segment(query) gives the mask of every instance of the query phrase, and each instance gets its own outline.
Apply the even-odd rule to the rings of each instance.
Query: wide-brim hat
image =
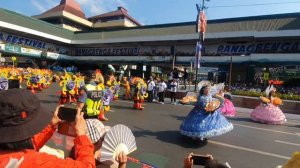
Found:
[[[43,130],[50,122],[52,115],[50,111],[46,108],[41,106],[40,99],[29,91],[20,89],[12,89],[10,90],[0,92],[0,143],[4,143],[15,142],[25,140],[32,137],[36,134]]]

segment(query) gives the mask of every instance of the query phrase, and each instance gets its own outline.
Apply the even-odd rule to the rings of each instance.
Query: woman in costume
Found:
[[[233,129],[233,125],[229,122],[227,120],[221,113],[220,107],[223,101],[222,97],[215,94],[213,99],[210,93],[210,85],[203,85],[200,90],[200,92],[195,106],[192,110],[184,120],[180,127],[181,134],[196,139],[204,140],[211,137],[221,135],[230,131]]]
[[[253,110],[250,116],[253,121],[257,121],[262,123],[273,124],[282,124],[286,122],[286,118],[284,114],[280,108],[279,109],[279,105],[282,105],[282,100],[275,95],[276,91],[276,90],[273,86],[269,86],[266,90],[265,92],[268,97],[262,97],[261,95],[260,100],[263,102]]]
[[[224,103],[221,109],[221,112],[224,116],[229,117],[234,117],[236,115],[236,111],[234,106],[231,100],[232,98],[231,94],[229,92],[225,92],[224,94],[223,92],[224,102]]]

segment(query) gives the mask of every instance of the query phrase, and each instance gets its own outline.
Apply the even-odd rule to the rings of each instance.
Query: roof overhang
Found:
[[[88,27],[92,27],[93,23],[87,20],[70,13],[65,11],[58,11],[60,12],[47,13],[39,15],[33,16],[35,18],[39,19],[43,20],[41,19],[54,18],[61,17],[66,18],[75,22],[83,25]]]

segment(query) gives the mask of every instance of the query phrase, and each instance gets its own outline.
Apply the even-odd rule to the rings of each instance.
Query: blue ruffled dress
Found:
[[[233,125],[221,114],[221,108],[217,109],[214,113],[207,113],[205,109],[206,105],[209,101],[213,99],[212,96],[208,95],[207,96],[203,95],[199,96],[194,108],[192,110],[184,120],[180,127],[181,134],[182,134],[189,137],[196,138],[208,138],[221,135],[230,131],[233,129]]]

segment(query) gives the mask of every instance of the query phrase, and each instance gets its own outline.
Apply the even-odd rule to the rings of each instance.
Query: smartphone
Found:
[[[77,112],[77,106],[74,104],[67,104],[59,108],[58,114],[58,118],[65,121],[70,122],[76,121],[75,120]]]
[[[71,124],[71,122],[65,122],[58,124],[58,133],[60,133],[60,134],[69,136],[74,137],[76,136],[76,133],[74,128]]]
[[[20,81],[17,79],[9,79],[8,82],[8,87],[9,89],[20,88]]]
[[[206,162],[210,159],[208,156],[200,155],[192,155],[192,158],[190,158],[194,161],[193,162],[194,165],[198,165],[205,166]]]

